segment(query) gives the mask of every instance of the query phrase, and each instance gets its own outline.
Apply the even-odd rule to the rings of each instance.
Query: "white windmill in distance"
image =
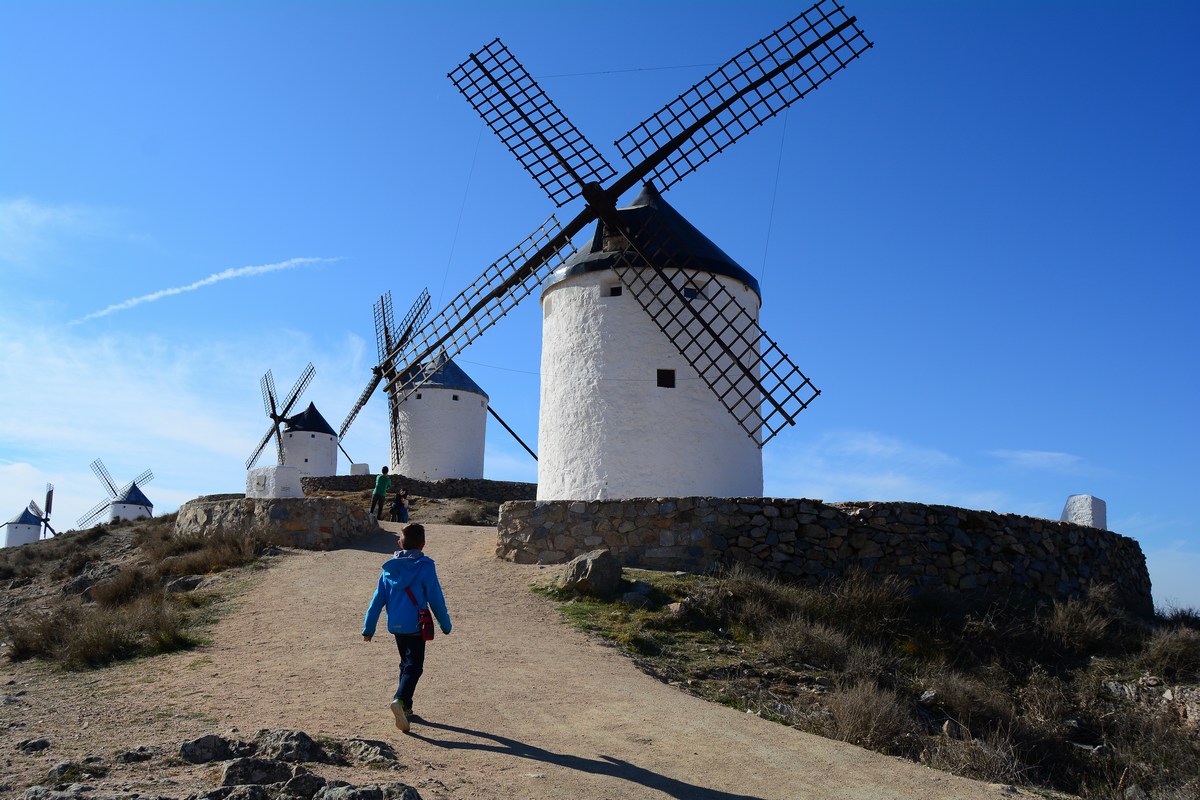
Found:
[[[33,500],[15,517],[0,527],[0,548],[18,546],[34,542],[45,536],[47,532],[54,536],[54,531],[49,524],[50,514],[52,508],[54,488],[52,484],[46,483],[45,511]]]
[[[119,489],[114,482],[111,475],[98,457],[89,465],[110,497],[103,500],[78,519],[77,527],[82,529],[90,526],[108,511],[108,521],[131,520],[153,517],[153,505],[140,488],[154,479],[153,474],[149,468]]]

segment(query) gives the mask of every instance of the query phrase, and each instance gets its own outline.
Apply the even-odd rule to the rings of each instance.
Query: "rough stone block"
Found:
[[[297,467],[277,465],[252,469],[247,472],[246,497],[261,499],[286,498],[298,498],[305,497],[300,482],[300,473]]]

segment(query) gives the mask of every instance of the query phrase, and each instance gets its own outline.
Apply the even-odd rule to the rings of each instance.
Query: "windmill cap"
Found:
[[[422,389],[439,389],[459,391],[481,395],[485,400],[489,399],[487,394],[474,380],[451,359],[447,359],[422,385]],[[410,376],[404,383],[405,388],[412,385],[412,380]]]
[[[285,420],[285,430],[291,432],[306,432],[327,434],[336,436],[336,433],[311,401],[304,411]]]
[[[4,524],[23,525],[41,525],[42,519],[34,514],[27,508]]]
[[[617,209],[616,213],[633,229],[641,229],[651,224],[657,229],[669,231],[673,239],[672,249],[678,249],[687,260],[687,269],[733,278],[749,287],[761,299],[761,291],[757,280],[674,209],[651,183],[646,183],[639,194],[628,207]],[[624,250],[604,249],[606,228],[602,221],[598,221],[593,238],[565,262],[563,267],[550,278],[548,286],[573,276],[589,272],[611,269]]]
[[[141,490],[136,483],[132,483],[127,490],[118,498],[112,501],[116,503],[144,506],[152,508],[153,504],[151,502]]]

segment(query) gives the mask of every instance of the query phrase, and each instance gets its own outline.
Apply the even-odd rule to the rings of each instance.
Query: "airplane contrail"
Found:
[[[159,290],[152,293],[132,298],[91,313],[69,323],[71,325],[76,325],[89,320],[102,317],[146,303],[156,301],[163,298],[188,292],[222,281],[277,271],[292,269],[315,263],[327,263],[341,260],[337,258],[316,258],[307,257],[291,259],[272,264],[247,266],[227,269],[187,285]]]

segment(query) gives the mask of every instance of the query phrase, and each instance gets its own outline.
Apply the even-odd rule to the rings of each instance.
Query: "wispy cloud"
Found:
[[[132,298],[88,314],[68,324],[77,325],[89,320],[107,316],[146,303],[189,292],[224,281],[297,268],[318,263],[331,263],[340,259],[306,257],[289,259],[285,261],[272,264],[247,266],[238,268],[231,268],[186,285],[164,289],[148,294]]]
[[[71,236],[97,233],[106,227],[110,213],[78,205],[51,205],[39,203],[27,197],[0,199],[0,262],[15,265],[25,265],[60,236]]]
[[[829,432],[804,445],[764,449],[765,492],[774,496],[808,497],[834,501],[873,499],[882,500],[910,500],[934,503],[962,502],[977,507],[984,507],[995,501],[995,497],[961,491],[955,478],[959,472],[959,459],[942,451],[874,432],[845,430]]]
[[[994,450],[988,454],[1016,468],[1064,473],[1077,471],[1085,466],[1084,460],[1077,456],[1061,452],[1030,450]]]

